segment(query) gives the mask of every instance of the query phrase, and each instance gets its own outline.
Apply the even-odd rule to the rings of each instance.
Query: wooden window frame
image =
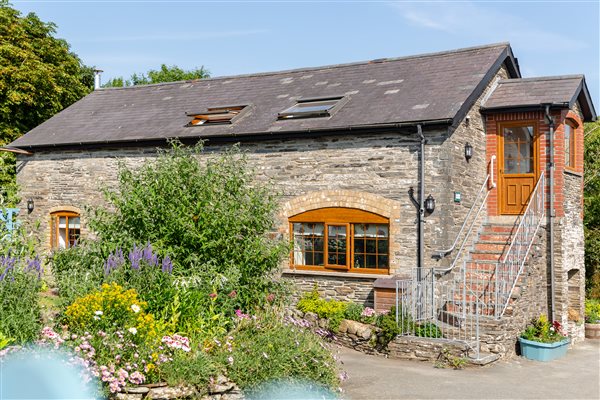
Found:
[[[301,265],[294,264],[294,250],[292,249],[290,256],[290,265],[291,269],[318,271],[335,271],[347,273],[390,274],[390,251],[391,239],[389,223],[389,219],[374,213],[357,209],[337,207],[330,207],[313,210],[310,210],[293,216],[288,219],[290,232],[290,239],[292,244],[294,241],[294,223],[304,223],[323,224],[324,228],[323,235],[324,246],[323,251],[323,266]],[[354,268],[354,225],[368,224],[385,225],[388,227],[388,237],[387,235],[388,247],[387,255],[388,264],[387,268]],[[346,265],[334,265],[328,264],[328,235],[330,226],[346,226]],[[384,255],[377,252],[376,256]]]
[[[563,138],[565,142],[565,152],[564,157],[565,155],[564,163],[565,169],[572,171],[576,171],[576,127],[575,123],[569,120],[565,120],[564,125],[563,132],[563,136],[566,136],[566,132],[565,130],[566,126],[570,127],[571,132],[569,140],[569,154],[567,159],[566,148],[566,138]]]
[[[81,234],[81,216],[79,213],[71,211],[57,211],[50,214],[51,221],[50,222],[51,231],[50,240],[50,245],[51,249],[61,249],[59,245],[60,227],[60,217],[65,217],[66,218],[65,222],[66,226],[65,248],[69,248],[72,247],[70,237],[69,219],[74,218],[80,218],[80,222],[79,235]]]

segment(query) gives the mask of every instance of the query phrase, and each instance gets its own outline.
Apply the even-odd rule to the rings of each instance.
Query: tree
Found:
[[[66,41],[54,37],[56,30],[56,24],[43,22],[33,12],[25,16],[11,7],[7,0],[0,0],[0,67],[0,133],[0,146],[6,145],[63,109],[83,97],[93,89],[93,69],[82,64],[78,56],[71,52]],[[16,203],[15,158],[13,154],[0,151],[0,206]]]
[[[585,170],[584,189],[584,203],[585,207],[584,214],[585,244],[586,291],[589,297],[600,298],[600,120],[593,123],[586,123],[584,138],[585,142],[584,165]]]
[[[185,71],[177,66],[169,66],[162,64],[159,70],[151,70],[146,74],[133,74],[127,81],[122,77],[113,78],[103,85],[103,87],[117,87],[130,86],[170,82],[208,78],[210,76],[208,71],[203,66],[189,71]]]

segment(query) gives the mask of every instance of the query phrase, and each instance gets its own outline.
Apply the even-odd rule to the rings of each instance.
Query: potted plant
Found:
[[[569,343],[569,338],[562,333],[562,327],[560,323],[556,321],[550,323],[546,316],[542,315],[537,319],[532,321],[523,332],[519,338],[521,354],[526,358],[538,361],[550,361],[561,357],[565,355],[567,351]]]
[[[594,300],[588,299],[585,303],[585,337],[588,339],[600,339],[600,300]]]

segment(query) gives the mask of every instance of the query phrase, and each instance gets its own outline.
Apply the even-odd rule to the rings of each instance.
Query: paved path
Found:
[[[344,348],[340,349],[340,357],[349,376],[348,380],[341,385],[345,392],[343,397],[350,400],[369,399],[491,399],[600,399],[600,341],[587,340],[570,349],[564,358],[547,363],[536,362],[517,357],[507,361],[500,361],[485,367],[470,367],[463,370],[441,369],[434,368],[432,363],[425,362],[397,360],[368,355]]]

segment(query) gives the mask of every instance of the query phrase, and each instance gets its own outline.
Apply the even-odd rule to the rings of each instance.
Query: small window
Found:
[[[323,208],[302,213],[290,218],[291,238],[293,246],[291,263],[294,268],[318,270],[343,270],[355,272],[385,273],[389,272],[389,220],[376,214],[356,209],[342,208]]]
[[[564,125],[564,136],[565,158],[565,166],[572,169],[575,168],[575,130],[573,126],[567,122]]]
[[[187,115],[193,117],[188,126],[226,124],[230,124],[234,122],[235,117],[240,115],[246,106],[242,105],[240,106],[234,106],[218,107],[208,108],[206,112],[200,113],[188,113]]]
[[[54,249],[62,249],[71,247],[75,245],[80,236],[80,215],[74,212],[68,212],[64,211],[51,214],[51,247]]]
[[[297,100],[297,104],[283,111],[278,114],[278,119],[292,119],[303,118],[326,117],[333,115],[333,112],[343,105],[341,101],[344,97],[335,97],[331,98],[311,99],[303,99]]]

